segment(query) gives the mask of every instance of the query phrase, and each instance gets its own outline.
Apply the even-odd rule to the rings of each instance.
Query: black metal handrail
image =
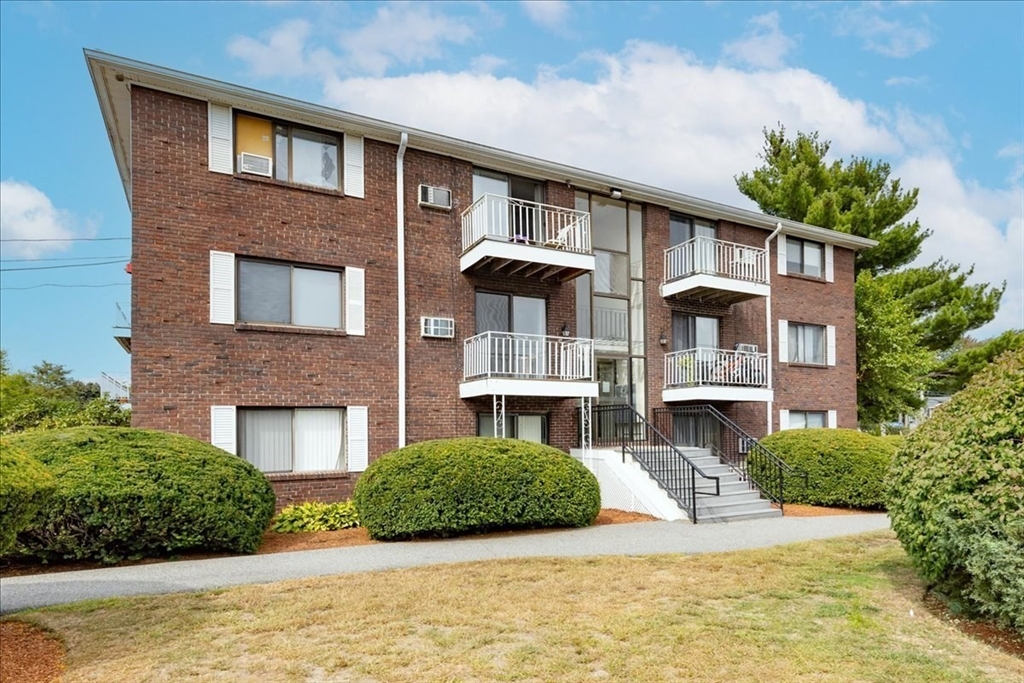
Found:
[[[654,410],[654,422],[663,432],[672,435],[672,442],[681,445],[692,445],[711,449],[719,458],[766,497],[779,505],[783,510],[785,499],[785,482],[788,477],[800,477],[806,482],[807,474],[793,468],[747,433],[734,422],[711,405],[658,408]]]
[[[720,495],[721,487],[719,477],[707,474],[674,445],[672,441],[650,423],[629,404],[594,406],[591,415],[591,428],[593,446],[608,446],[622,449],[623,461],[628,452],[688,515],[693,523],[697,523],[697,511],[696,496],[701,495]],[[714,492],[697,490],[698,478],[714,482]]]

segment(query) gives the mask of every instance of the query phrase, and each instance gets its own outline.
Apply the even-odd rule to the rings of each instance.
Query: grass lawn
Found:
[[[84,681],[380,682],[489,681],[609,681],[731,683],[777,681],[925,683],[1024,680],[1024,662],[967,637],[922,608],[922,587],[890,531],[847,538],[727,554],[579,560],[523,560],[486,562],[250,586],[202,594],[97,601],[18,615],[55,630],[69,648],[64,683]]]

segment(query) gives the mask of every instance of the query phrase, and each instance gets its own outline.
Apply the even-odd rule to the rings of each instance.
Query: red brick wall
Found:
[[[340,472],[323,472],[319,473],[283,474],[267,474],[276,495],[276,511],[278,512],[286,506],[311,501],[317,501],[331,503],[344,501],[351,498],[357,475]]]

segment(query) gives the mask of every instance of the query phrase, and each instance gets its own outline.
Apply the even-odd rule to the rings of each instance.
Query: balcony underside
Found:
[[[667,403],[689,401],[756,402],[773,402],[773,389],[758,387],[726,386],[700,385],[702,386],[688,386],[670,387],[663,389],[663,402]]]
[[[494,395],[575,398],[596,398],[598,394],[598,384],[593,381],[552,380],[513,378],[481,378],[463,381],[460,385],[460,399]]]
[[[756,298],[770,296],[770,285],[761,283],[707,274],[695,274],[661,284],[661,293],[663,298],[676,299],[697,299],[706,303],[729,305]]]
[[[114,339],[127,353],[131,353],[131,335],[124,336],[115,334]]]
[[[563,250],[555,248],[510,242],[504,239],[495,239],[485,238],[477,242],[460,257],[460,271],[480,274],[508,276],[512,275],[561,282],[569,281],[585,273],[593,272],[595,268],[595,259],[593,255]]]

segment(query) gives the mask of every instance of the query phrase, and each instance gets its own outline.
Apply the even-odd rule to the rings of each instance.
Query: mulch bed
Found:
[[[65,656],[63,644],[59,640],[43,629],[24,622],[11,620],[0,622],[0,680],[4,683],[54,683],[60,680],[65,664]]]

